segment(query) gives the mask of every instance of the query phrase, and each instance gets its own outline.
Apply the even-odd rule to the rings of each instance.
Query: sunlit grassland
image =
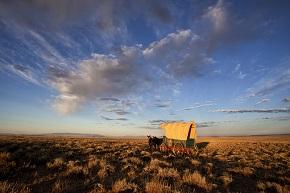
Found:
[[[151,193],[162,192],[280,192],[290,192],[290,136],[286,136],[216,137],[209,137],[199,138],[199,150],[191,155],[174,155],[170,153],[163,153],[156,150],[149,150],[146,139],[119,139],[63,137],[37,136],[0,136],[0,192],[52,192],[56,193],[65,192],[147,192]]]

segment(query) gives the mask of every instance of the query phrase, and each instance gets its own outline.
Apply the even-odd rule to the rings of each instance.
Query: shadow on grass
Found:
[[[206,148],[206,146],[210,143],[208,142],[201,142],[196,144],[198,149],[202,149]]]

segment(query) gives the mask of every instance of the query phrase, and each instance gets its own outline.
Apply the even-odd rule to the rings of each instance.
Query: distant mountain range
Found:
[[[97,134],[93,134],[79,133],[51,133],[35,134],[24,134],[8,133],[0,133],[0,135],[12,135],[19,136],[23,135],[30,136],[63,136],[80,137],[90,137],[103,138],[107,136]]]
[[[94,137],[101,138],[105,137],[104,135],[94,134],[78,133],[50,133],[46,134],[41,134],[39,135],[54,136],[69,136],[84,137]]]

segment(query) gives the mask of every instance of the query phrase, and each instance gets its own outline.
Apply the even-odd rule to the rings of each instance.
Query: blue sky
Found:
[[[186,121],[195,120],[198,125],[198,134],[203,135],[230,135],[290,133],[290,6],[289,1],[193,1],[156,1],[150,0],[130,1],[96,1],[92,0],[76,1],[62,0],[58,1],[44,0],[20,1],[0,1],[0,133],[7,133],[76,133],[94,133],[108,135],[143,135],[147,134],[162,135],[158,125],[165,121],[182,120]]]

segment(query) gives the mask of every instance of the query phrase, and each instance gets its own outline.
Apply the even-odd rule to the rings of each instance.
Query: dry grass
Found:
[[[281,193],[290,192],[290,143],[290,136],[270,137],[244,137],[200,138],[199,150],[192,155],[178,156],[169,153],[163,153],[149,150],[146,139],[107,139],[87,138],[28,136],[0,136],[0,193],[17,192],[23,193],[32,192],[56,193],[67,192],[79,193],[132,192],[146,192],[150,193],[167,192],[260,192],[268,193],[273,192]]]
[[[223,175],[218,177],[218,178],[225,187],[226,187],[233,181],[232,176],[228,175],[229,174],[225,174]]]
[[[195,167],[198,167],[200,164],[201,163],[197,160],[194,159],[190,160],[192,165]]]
[[[172,165],[166,161],[162,161],[157,159],[152,159],[154,160],[151,160],[149,164],[144,168],[145,171],[152,172],[157,171],[161,168],[166,167],[171,167]]]
[[[0,182],[0,193],[30,193],[30,189],[27,187],[23,185],[20,185],[16,183],[10,183],[6,181],[2,182]]]
[[[118,180],[115,182],[114,183],[112,187],[112,192],[116,193],[125,192],[137,192],[137,185],[130,183],[128,183],[126,179],[121,179],[123,180]]]
[[[159,168],[157,176],[164,179],[169,178],[176,180],[179,180],[180,176],[177,170],[173,168]]]
[[[69,186],[66,182],[66,181],[57,180],[52,186],[52,188],[51,192],[54,193],[59,193],[63,192],[68,189],[68,185]]]
[[[290,186],[288,185],[286,186],[282,186],[274,182],[268,182],[262,183],[264,182],[258,182],[257,185],[257,187],[260,191],[264,192],[268,192],[285,193],[289,193],[290,191]]]
[[[167,185],[163,182],[158,180],[153,180],[151,181],[146,183],[145,190],[146,193],[167,193],[171,192],[171,187]]]
[[[205,177],[204,177],[198,172],[196,171],[192,173],[187,172],[183,175],[182,182],[188,185],[191,185],[198,188],[208,191],[208,192],[212,190],[212,184],[208,183]]]
[[[64,165],[64,160],[61,158],[56,158],[52,161],[54,162],[49,162],[47,163],[47,167],[51,169],[59,169],[63,167]]]

